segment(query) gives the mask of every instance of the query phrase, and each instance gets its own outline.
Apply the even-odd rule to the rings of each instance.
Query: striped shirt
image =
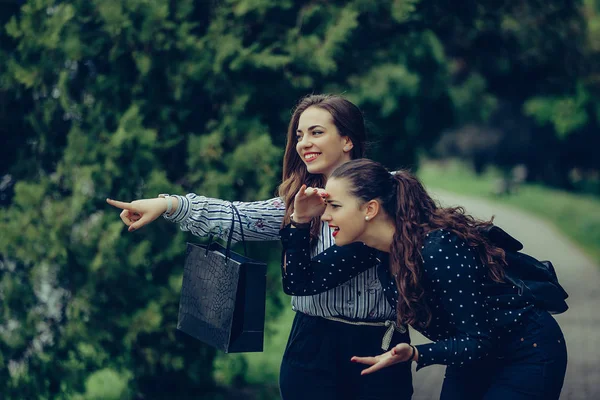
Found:
[[[326,292],[309,296],[292,296],[292,309],[312,316],[329,317],[339,317],[350,320],[363,321],[376,321],[395,320],[396,313],[386,300],[374,266],[343,284]],[[166,219],[179,224],[182,231],[188,231],[197,236],[217,235],[222,238],[226,238],[231,227],[232,215],[231,202],[201,196],[191,193],[184,196],[175,196],[178,200],[178,208],[169,216],[164,215]],[[265,241],[280,240],[279,232],[285,213],[285,205],[281,197],[264,201],[248,202],[233,202],[240,214],[243,226],[245,240]],[[317,244],[312,250],[313,257],[333,246],[335,242],[328,224],[323,222]],[[234,228],[233,241],[241,241],[241,234]]]

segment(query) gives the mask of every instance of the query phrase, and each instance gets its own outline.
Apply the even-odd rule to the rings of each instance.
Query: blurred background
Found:
[[[252,256],[269,262],[265,353],[225,355],[176,331],[176,326],[186,241],[201,241],[161,219],[137,233],[128,235],[115,210],[104,202],[109,197],[126,201],[166,193],[194,193],[231,200],[257,200],[273,197],[280,179],[287,126],[294,105],[304,95],[324,92],[344,95],[363,109],[372,140],[368,155],[392,168],[406,167],[418,172],[428,187],[511,207],[546,220],[598,266],[600,253],[600,0],[524,0],[520,1],[380,0],[318,1],[270,0],[0,0],[0,399],[276,399],[279,365],[293,315],[279,284],[279,243],[251,246]]]

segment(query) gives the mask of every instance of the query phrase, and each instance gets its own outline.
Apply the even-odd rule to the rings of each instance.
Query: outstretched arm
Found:
[[[222,238],[226,239],[232,224],[233,211],[232,204],[239,210],[245,240],[278,240],[281,226],[285,213],[285,204],[281,198],[273,198],[265,201],[247,202],[233,202],[201,196],[191,193],[184,196],[170,196],[170,199],[161,198],[137,200],[130,203],[107,199],[108,203],[123,210],[120,216],[124,223],[129,227],[129,231],[137,230],[153,221],[161,215],[172,222],[179,223],[182,230],[190,232],[198,236],[206,236],[213,234]],[[241,241],[240,221],[235,214],[233,241]],[[166,214],[168,201],[172,201],[173,206],[170,214]]]
[[[344,246],[333,246],[311,259],[311,252],[309,234],[309,229],[295,229],[288,226],[281,230],[281,239],[284,250],[281,269],[284,293],[291,295],[312,295],[324,292],[340,285],[379,263],[375,250],[361,243],[355,243]]]

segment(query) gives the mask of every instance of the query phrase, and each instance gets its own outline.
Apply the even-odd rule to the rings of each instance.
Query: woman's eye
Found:
[[[302,140],[302,136],[301,135],[297,135],[296,138],[297,141],[301,141]]]
[[[313,133],[312,131],[313,135],[321,134],[324,132],[320,131],[313,131]]]

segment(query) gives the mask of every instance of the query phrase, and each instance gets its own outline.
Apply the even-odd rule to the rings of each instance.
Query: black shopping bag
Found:
[[[226,247],[212,241],[207,245],[187,244],[187,249],[179,310],[177,329],[199,340],[227,353],[242,352],[263,352],[266,287],[266,264],[246,257],[231,251],[231,243],[235,225],[236,214],[239,221],[239,231],[243,239],[243,228],[238,210],[232,205],[233,212],[232,224]]]

